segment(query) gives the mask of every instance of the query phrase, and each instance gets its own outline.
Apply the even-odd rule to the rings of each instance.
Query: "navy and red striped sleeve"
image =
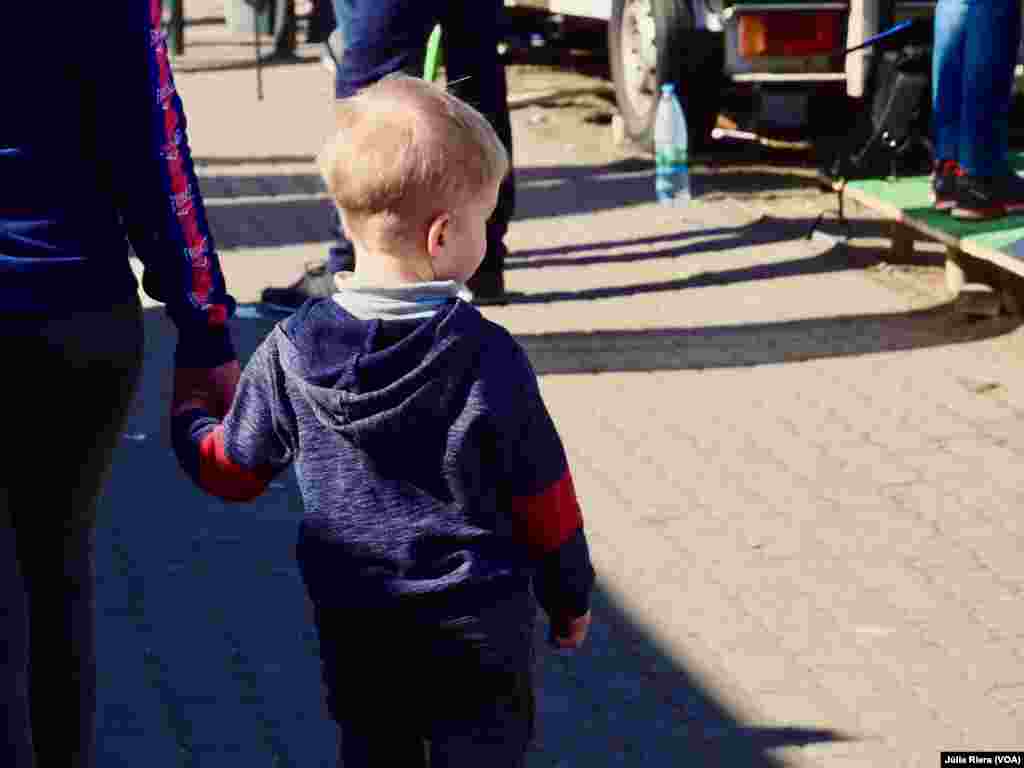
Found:
[[[583,518],[562,441],[541,396],[536,377],[523,351],[516,345],[509,379],[517,382],[508,417],[512,425],[505,434],[501,452],[514,536],[525,547],[536,564],[534,590],[540,604],[553,621],[576,618],[587,612],[594,581],[594,575],[583,525]]]
[[[280,396],[280,369],[275,366],[275,353],[272,334],[256,351],[244,369],[231,407],[222,424],[201,408],[194,408],[177,415],[172,421],[172,441],[179,463],[196,484],[207,493],[229,501],[249,501],[260,495],[278,473],[290,464],[293,454],[294,430],[286,416]]]
[[[103,70],[104,82],[99,83],[99,110],[109,112],[103,124],[113,169],[112,175],[119,208],[133,249],[144,265],[143,289],[153,298],[164,303],[180,334],[175,363],[181,367],[215,367],[236,357],[226,324],[236,305],[226,289],[189,148],[185,113],[174,83],[165,37],[161,29],[161,0],[135,0],[122,6],[131,18],[119,62]]]
[[[270,465],[247,468],[232,459],[225,450],[224,427],[205,410],[197,408],[180,414],[174,418],[173,429],[175,451],[184,470],[203,491],[228,501],[250,501],[261,495],[276,474],[276,470]]]

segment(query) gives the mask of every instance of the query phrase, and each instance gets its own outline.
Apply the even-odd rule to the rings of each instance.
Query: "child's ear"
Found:
[[[427,234],[427,251],[431,259],[435,260],[444,252],[449,236],[449,230],[451,217],[449,213],[443,212],[433,219],[429,226]]]

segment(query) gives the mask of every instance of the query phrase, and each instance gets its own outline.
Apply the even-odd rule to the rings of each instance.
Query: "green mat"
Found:
[[[902,211],[904,218],[920,222],[928,227],[985,249],[997,250],[1012,256],[1024,256],[1024,214],[986,222],[967,222],[955,219],[947,213],[938,212],[932,209],[929,197],[929,178],[925,176],[890,179],[871,179],[848,182],[848,187]],[[1015,171],[1024,171],[1024,151],[1012,154],[1011,163]]]

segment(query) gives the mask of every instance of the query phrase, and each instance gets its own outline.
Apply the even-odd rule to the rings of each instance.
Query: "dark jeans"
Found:
[[[135,301],[103,311],[78,312],[62,317],[38,315],[0,315],[0,345],[8,365],[0,382],[5,424],[0,459],[4,479],[0,487],[0,554],[3,637],[7,648],[0,666],[0,683],[6,715],[6,746],[0,745],[0,764],[7,768],[54,767],[89,768],[94,765],[96,707],[94,529],[96,503],[108,473],[113,449],[119,441],[142,365],[143,333],[140,305]]]
[[[373,697],[360,699],[348,716],[339,717],[340,740],[339,765],[343,768],[380,768],[386,766],[401,766],[405,768],[499,768],[522,768],[533,729],[534,696],[530,669],[507,671],[498,681],[459,676],[442,678],[433,676],[425,682],[422,677],[376,678],[375,684],[391,693],[391,698]],[[453,713],[449,698],[438,694],[422,704],[419,712],[402,712],[404,704],[424,690],[443,691],[445,686],[464,694],[473,687],[472,710],[465,701]]]
[[[335,16],[344,17],[345,51],[336,79],[336,97],[345,98],[390,74],[402,72],[422,77],[426,43],[435,24],[441,23],[448,81],[453,84],[451,92],[474,106],[488,119],[511,156],[512,140],[505,69],[496,47],[502,34],[503,0],[448,0],[441,2],[418,0],[335,0]],[[511,170],[500,187],[498,206],[487,227],[487,251],[479,272],[501,273],[505,254],[504,238],[515,206],[514,179]],[[342,236],[339,248],[332,253],[327,268],[333,272],[351,267],[351,245],[346,246]]]
[[[933,118],[937,160],[956,160],[970,175],[991,176],[1008,171],[1009,120],[1015,67],[1021,36],[1021,8],[1019,0],[939,0],[935,12],[935,36],[933,62]]]
[[[307,42],[325,42],[337,23],[332,2],[328,0],[314,0],[312,11],[307,32]]]
[[[315,610],[328,708],[341,730],[340,764],[346,768],[378,768],[382,766],[425,768],[425,752],[430,751],[430,768],[521,768],[534,728],[535,711],[533,686],[532,607],[513,597],[467,615],[436,621],[397,618],[390,612]]]

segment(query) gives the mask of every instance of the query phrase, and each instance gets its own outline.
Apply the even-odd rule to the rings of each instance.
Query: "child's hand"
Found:
[[[569,650],[579,649],[585,641],[591,621],[591,612],[587,611],[584,615],[577,618],[552,623],[550,641],[555,648]]]

